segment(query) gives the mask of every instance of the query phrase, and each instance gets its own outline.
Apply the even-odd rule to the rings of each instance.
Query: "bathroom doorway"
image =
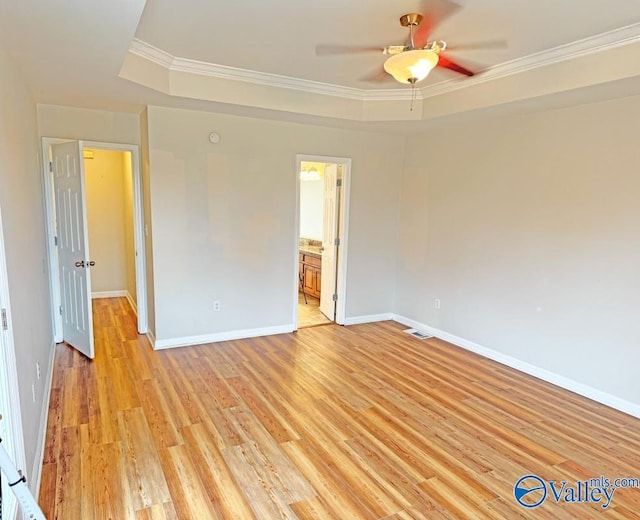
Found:
[[[344,310],[346,259],[347,182],[350,160],[327,157],[298,156],[297,171],[298,200],[297,269],[295,279],[297,286],[296,321],[298,328],[344,322]]]

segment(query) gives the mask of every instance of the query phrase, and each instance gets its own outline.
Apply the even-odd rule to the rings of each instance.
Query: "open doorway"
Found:
[[[65,309],[75,309],[74,315],[81,315],[80,306],[91,309],[91,297],[125,297],[137,314],[137,328],[139,333],[147,333],[146,283],[144,255],[144,226],[142,208],[142,189],[138,145],[132,145],[43,138],[43,155],[50,160],[45,161],[45,187],[53,317],[56,342],[66,341],[75,346],[74,339],[67,338],[68,318],[63,319]],[[77,192],[72,198],[77,206],[75,211],[65,211],[69,204],[57,183],[68,177],[60,174],[60,165],[69,162],[71,156],[66,156],[62,164],[57,155],[64,147],[75,148],[77,160],[81,165],[74,177],[81,179]],[[65,230],[74,219],[82,221],[77,233],[81,245],[68,248]],[[77,278],[82,271],[86,273],[87,289],[74,294],[69,288],[79,286]],[[90,318],[86,335],[90,338],[89,348],[80,350],[92,358],[93,335]],[[70,250],[85,258],[73,258],[69,267],[66,253]],[[74,284],[68,285],[65,270],[73,275]],[[56,219],[57,213],[63,216],[61,222]]]
[[[344,318],[346,283],[346,244],[348,185],[350,160],[341,158],[310,156],[298,156],[297,167],[298,204],[297,249],[297,269],[295,275],[296,289],[296,321],[298,328],[335,323],[344,323]]]
[[[131,155],[130,151],[98,149],[85,147],[83,157],[85,170],[87,219],[89,246],[91,258],[96,264],[91,271],[91,295],[93,299],[121,297],[127,298],[133,310],[137,311],[137,302],[135,272],[133,181],[131,169]]]

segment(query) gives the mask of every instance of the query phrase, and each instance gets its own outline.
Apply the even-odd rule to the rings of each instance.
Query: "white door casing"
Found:
[[[338,204],[337,195],[338,165],[334,163],[325,165],[324,180],[323,213],[323,247],[321,265],[320,311],[331,320],[335,320],[335,312],[336,306],[333,297],[336,290],[336,270],[337,246],[336,242],[338,227]]]
[[[294,255],[292,261],[291,295],[292,311],[292,330],[298,330],[298,302],[299,280],[298,276],[299,266],[300,214],[300,174],[302,162],[312,162],[329,164],[334,163],[339,164],[341,171],[341,185],[336,203],[339,205],[338,216],[338,235],[340,239],[339,253],[336,260],[336,280],[335,285],[337,297],[335,304],[335,322],[343,326],[347,318],[347,284],[349,231],[350,188],[352,159],[343,157],[297,154],[295,158],[295,223],[293,230]]]
[[[148,332],[145,243],[145,230],[140,160],[139,145],[90,141],[82,140],[82,149],[88,148],[129,152],[131,156],[131,166],[133,179],[134,197],[134,230],[136,277],[137,313],[138,333],[144,334]],[[42,142],[43,166],[46,214],[47,237],[49,256],[50,285],[52,306],[52,318],[56,342],[63,342],[62,323],[62,317],[59,312],[62,301],[59,273],[58,249],[54,242],[54,238],[56,234],[54,193],[52,168],[49,163],[52,159],[52,145],[69,141],[67,139],[43,137]]]
[[[58,241],[59,274],[61,289],[63,339],[72,346],[89,358],[94,358],[94,346],[92,312],[90,271],[85,194],[84,163],[82,153],[82,141],[72,141],[65,143],[51,145],[56,221],[56,234]]]
[[[0,210],[0,309],[4,310],[3,317],[0,323],[0,436],[4,449],[17,467],[25,468],[25,459],[20,404],[18,392],[18,381],[12,325],[7,271],[3,236],[2,217]],[[18,507],[17,500],[7,484],[7,479],[2,477],[2,518],[15,518]]]

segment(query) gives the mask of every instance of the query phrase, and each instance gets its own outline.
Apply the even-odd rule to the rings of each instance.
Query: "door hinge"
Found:
[[[57,246],[58,246],[58,237],[56,236],[54,236],[54,245]]]
[[[63,309],[61,305],[59,308],[59,313],[62,317],[63,311]]]
[[[49,162],[50,172],[53,173],[53,162],[51,161]]]
[[[2,329],[6,331],[7,329],[8,331],[8,326],[7,313],[5,308],[3,308],[2,310],[1,308],[1,313]]]
[[[337,294],[334,293],[332,296],[332,301],[335,301],[333,302],[337,301],[338,297]]]
[[[339,246],[340,244],[340,238],[337,238],[337,236],[334,240],[334,244],[335,246]]]
[[[336,185],[337,187],[341,187],[342,185],[342,180],[340,177],[338,180],[337,178]]]

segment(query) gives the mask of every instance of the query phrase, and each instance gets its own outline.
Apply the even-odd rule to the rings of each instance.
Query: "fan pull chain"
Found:
[[[413,111],[414,102],[416,99],[416,88],[415,83],[412,83],[412,93],[411,102],[410,111]]]

